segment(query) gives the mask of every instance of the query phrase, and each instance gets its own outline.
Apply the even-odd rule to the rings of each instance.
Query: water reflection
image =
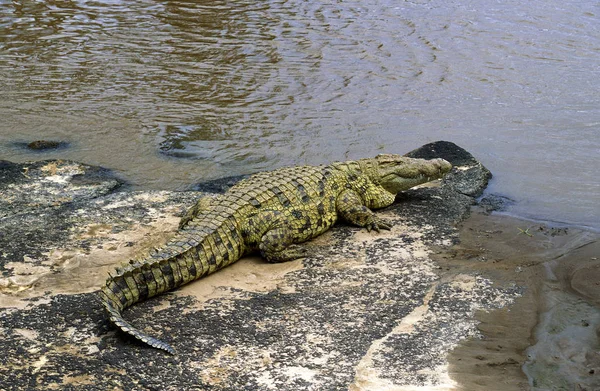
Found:
[[[194,156],[218,161],[239,160],[240,149],[235,140],[245,139],[244,122],[260,112],[254,105],[269,100],[270,90],[265,93],[260,90],[272,77],[280,58],[269,23],[268,4],[256,4],[252,2],[240,2],[233,6],[229,1],[213,2],[208,6],[194,2],[164,2],[165,10],[158,17],[171,35],[167,43],[171,49],[167,58],[162,61],[163,71],[171,76],[170,85],[166,85],[161,97],[165,101],[175,98],[176,107],[170,107],[168,114],[158,125],[165,140],[160,145],[161,150],[173,156]],[[185,118],[186,122],[181,124],[181,118]]]
[[[160,150],[187,156],[209,157],[196,141],[236,140],[226,145],[238,145],[248,151],[213,149],[226,154],[212,157],[224,161],[249,154],[268,156],[277,166],[287,151],[265,151],[264,146],[282,145],[302,151],[315,145],[333,145],[330,139],[360,139],[353,133],[361,131],[347,115],[358,119],[374,98],[383,105],[388,100],[361,87],[368,83],[386,89],[388,83],[422,74],[419,61],[413,53],[406,54],[394,47],[415,31],[405,19],[395,26],[396,34],[390,38],[376,24],[381,16],[358,21],[369,10],[357,4],[308,4],[304,2],[281,2],[219,1],[208,4],[181,1],[139,2],[58,2],[32,3],[29,7],[4,5],[4,42],[13,42],[15,55],[4,58],[2,83],[8,92],[7,100],[34,100],[41,105],[32,108],[44,112],[59,106],[70,113],[129,118],[141,121],[144,129],[161,137]],[[311,162],[329,161],[327,153],[308,154]],[[339,134],[339,125],[349,130],[349,134]],[[364,28],[370,30],[369,36],[361,37]],[[391,74],[391,63],[400,71]],[[394,61],[384,65],[381,59]]]

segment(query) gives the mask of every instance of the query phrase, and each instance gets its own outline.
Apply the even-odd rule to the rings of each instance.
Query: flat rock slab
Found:
[[[72,162],[50,161],[19,165],[3,162],[0,184],[0,272],[0,389],[202,390],[450,390],[456,387],[448,372],[448,352],[465,338],[478,338],[474,311],[500,308],[511,303],[522,291],[515,285],[499,287],[476,273],[445,275],[430,257],[431,246],[449,246],[457,241],[456,224],[466,218],[475,198],[483,191],[491,174],[468,153],[450,142],[436,142],[408,154],[417,157],[444,157],[457,166],[442,182],[401,193],[394,205],[377,213],[395,223],[393,230],[377,234],[341,224],[307,244],[313,254],[305,259],[279,264],[269,264],[250,256],[213,275],[128,309],[125,314],[137,327],[172,344],[178,352],[174,357],[136,342],[111,326],[95,294],[112,268],[163,244],[175,231],[180,216],[203,193],[191,192],[114,192],[120,182],[103,170]]]

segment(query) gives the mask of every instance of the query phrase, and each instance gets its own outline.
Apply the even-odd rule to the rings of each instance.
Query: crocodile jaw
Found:
[[[429,160],[409,158],[399,155],[380,155],[376,157],[379,168],[379,184],[391,193],[395,194],[421,184],[434,180],[442,178],[449,172],[452,166],[449,162],[441,158]]]

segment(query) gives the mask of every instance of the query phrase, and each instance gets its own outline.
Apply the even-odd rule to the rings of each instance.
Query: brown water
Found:
[[[182,189],[196,181],[294,164],[317,163],[369,156],[383,151],[403,153],[428,142],[441,139],[452,141],[473,152],[496,176],[489,190],[518,200],[512,214],[600,228],[600,90],[600,7],[596,1],[423,1],[350,0],[325,2],[293,0],[237,1],[111,1],[0,1],[0,158],[17,161],[62,157],[113,168],[139,188]],[[69,142],[71,147],[43,154],[30,152],[14,144],[39,139],[55,139]]]

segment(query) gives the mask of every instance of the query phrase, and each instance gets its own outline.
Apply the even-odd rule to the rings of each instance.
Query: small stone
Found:
[[[56,141],[44,140],[36,140],[38,141],[29,142],[31,143],[27,144],[27,148],[34,150],[42,150],[55,149],[59,147],[62,143]]]

